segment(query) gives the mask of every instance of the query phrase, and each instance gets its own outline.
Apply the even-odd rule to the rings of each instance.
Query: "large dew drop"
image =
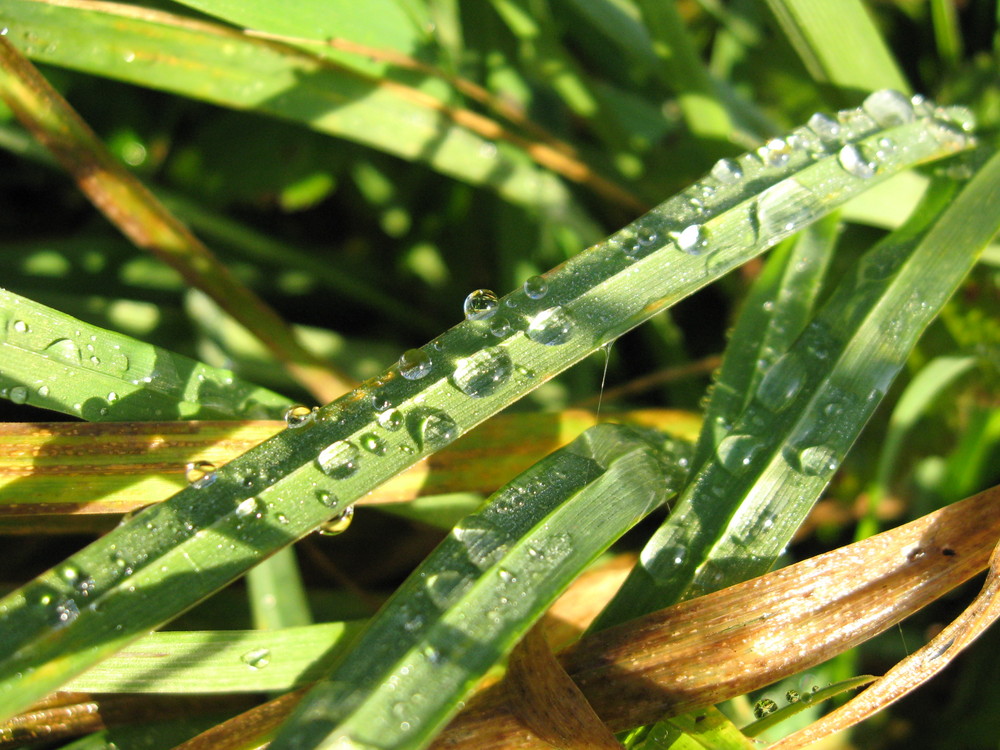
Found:
[[[353,475],[358,469],[360,451],[352,442],[340,440],[333,443],[323,450],[317,457],[317,462],[322,472],[335,479],[344,479]]]
[[[464,301],[463,308],[464,315],[467,320],[485,320],[491,317],[496,313],[499,303],[497,296],[493,291],[486,289],[479,289],[469,294]]]
[[[693,255],[700,255],[704,253],[708,247],[708,236],[706,231],[703,226],[697,224],[693,224],[678,232],[671,232],[671,237],[677,245],[679,249],[686,253]]]
[[[468,357],[459,360],[450,379],[455,386],[466,395],[476,398],[492,394],[510,378],[513,368],[512,360],[506,351],[498,347],[492,347],[479,351]]]
[[[743,171],[737,162],[729,159],[719,159],[711,169],[711,176],[724,185],[734,184],[743,178]]]
[[[854,176],[861,179],[867,179],[875,176],[875,168],[870,162],[866,160],[857,146],[853,144],[847,144],[841,148],[838,154],[838,161],[845,171]]]
[[[891,127],[901,125],[913,121],[916,117],[913,105],[909,99],[900,92],[889,89],[875,91],[865,99],[862,105],[863,109],[874,119],[877,124],[883,127]]]
[[[548,284],[544,277],[536,275],[529,278],[524,282],[523,288],[525,293],[530,299],[537,300],[542,299],[546,294],[548,290]]]
[[[575,325],[572,317],[564,308],[556,306],[539,312],[530,319],[526,334],[529,339],[537,343],[545,345],[561,345],[570,340],[573,334]]]
[[[207,461],[198,461],[186,464],[185,477],[193,489],[202,489],[214,483],[216,479],[216,465]]]
[[[284,419],[288,428],[296,428],[307,424],[313,421],[318,410],[316,407],[312,408],[302,405],[296,405],[288,408],[284,414]]]
[[[452,417],[445,412],[437,411],[431,411],[422,417],[419,423],[419,433],[423,449],[433,449],[441,447],[450,442],[458,436],[458,426]]]
[[[818,445],[804,448],[798,454],[798,463],[800,471],[807,476],[821,476],[832,473],[837,469],[839,462],[836,452],[827,446]]]
[[[400,358],[398,365],[400,374],[405,378],[409,380],[417,380],[426,376],[431,371],[432,363],[430,356],[426,352],[421,349],[408,349]]]
[[[345,532],[351,525],[354,515],[354,506],[350,505],[340,513],[329,520],[321,524],[317,529],[319,534],[325,536],[336,536]]]
[[[716,453],[720,463],[729,473],[738,474],[747,469],[761,446],[760,440],[752,435],[741,434],[731,435],[726,436],[719,444]]]

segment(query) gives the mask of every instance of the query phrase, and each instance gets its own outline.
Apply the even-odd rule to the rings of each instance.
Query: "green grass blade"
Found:
[[[0,395],[17,403],[25,403],[97,422],[187,419],[279,419],[291,403],[287,398],[236,378],[230,371],[214,368],[124,335],[93,326],[12,293],[0,289]]]
[[[900,171],[968,148],[973,140],[948,119],[951,113],[906,109],[890,117],[877,108],[882,127],[860,111],[848,114],[849,124],[833,134],[827,120],[817,133],[803,129],[735,162],[723,162],[711,175],[590,249],[501,299],[485,297],[484,309],[422,348],[406,352],[398,365],[221,467],[217,472],[142,513],[0,601],[0,639],[9,649],[0,663],[0,716],[16,712],[146,631],[157,627],[248,570],[263,558],[308,533],[359,498],[625,332],[814,221],[872,185]],[[889,138],[898,148],[878,145]]]
[[[259,693],[289,690],[314,682],[328,672],[339,651],[355,637],[361,624],[334,622],[269,631],[186,631],[151,633],[84,673],[66,686],[71,691],[114,693]]]
[[[304,626],[313,622],[294,549],[285,547],[249,571],[246,578],[247,590],[254,626],[262,630],[276,630],[284,628]]]
[[[730,336],[730,342],[705,412],[705,419],[692,464],[693,470],[698,470],[714,455],[719,444],[747,405],[766,368],[787,351],[810,317],[832,254],[839,225],[838,216],[832,215],[807,228],[802,234],[778,247],[771,255],[764,270],[745,301],[742,312]]]
[[[458,704],[495,662],[505,655],[580,572],[626,530],[672,495],[683,472],[650,442],[627,427],[605,424],[592,428],[567,447],[547,457],[495,494],[481,511],[463,520],[381,609],[329,676],[311,691],[270,747],[278,748],[331,746],[339,743],[375,743],[384,748],[421,748],[458,708]]]
[[[235,108],[277,116],[411,160],[425,162],[432,168],[469,184],[489,187],[509,201],[574,218],[571,195],[557,177],[532,163],[519,147],[495,147],[494,142],[454,122],[422,92],[411,94],[293,47],[244,35],[237,29],[132,6],[95,3],[64,6],[29,0],[8,0],[0,14],[0,23],[12,29],[7,38],[33,59]],[[269,16],[285,16],[288,9],[270,5]],[[576,221],[588,224],[577,214]]]
[[[768,0],[768,5],[776,17],[780,26],[810,73],[817,82],[829,84],[853,95],[884,88],[892,88],[907,93],[909,86],[861,0],[839,0],[833,3],[826,0]]]
[[[765,572],[779,555],[827,483],[904,362],[911,347],[976,261],[978,254],[1000,226],[1000,216],[988,208],[1000,189],[1000,157],[994,157],[960,193],[954,182],[936,184],[909,224],[867,253],[788,352],[773,365],[757,387],[754,398],[718,448],[715,460],[694,476],[671,515],[647,545],[629,579],[593,627],[598,629]]]

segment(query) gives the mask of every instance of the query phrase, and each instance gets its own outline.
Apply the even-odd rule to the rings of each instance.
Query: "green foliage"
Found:
[[[423,747],[575,577],[646,515],[639,563],[593,630],[768,572],[824,496],[846,507],[866,487],[870,504],[856,534],[873,533],[883,521],[881,500],[899,494],[909,518],[994,482],[1000,424],[994,398],[999,344],[989,292],[997,266],[976,262],[997,231],[1000,164],[994,153],[1000,86],[982,70],[998,63],[988,35],[963,39],[960,28],[987,22],[986,3],[970,2],[959,19],[945,2],[873,14],[860,2],[769,1],[768,5],[594,0],[298,2],[208,0],[120,4],[4,0],[0,5],[1,38],[39,65],[113,152],[216,249],[237,280],[281,311],[305,347],[364,383],[328,405],[288,411],[288,428],[156,506],[143,511],[36,578],[29,565],[8,571],[17,588],[0,602],[0,712],[7,718],[57,689],[223,693],[282,691],[321,680],[273,741],[273,747]],[[0,297],[0,388],[10,420],[69,417],[95,421],[280,418],[303,395],[237,322],[168,267],[124,243],[86,208],[10,112],[2,109],[0,145],[17,156],[0,175],[0,196],[24,207],[0,218],[10,265]],[[656,433],[603,424],[538,462],[461,521],[430,556],[410,547],[377,582],[363,575],[417,532],[370,516],[375,540],[354,550],[347,576],[395,592],[365,624],[344,626],[363,600],[329,605],[327,582],[287,551],[371,491],[506,407],[555,410],[650,373],[689,371],[717,352],[724,358],[701,405],[705,381],[693,377],[615,404],[703,410],[703,429],[694,446]],[[728,718],[710,707],[636,733],[628,747],[745,747],[748,741]],[[247,572],[255,634],[230,612],[211,614],[213,630],[149,635]],[[456,512],[432,498],[404,514],[432,524]],[[146,648],[177,659],[132,673],[126,665]],[[914,24],[937,48],[900,54]],[[888,87],[967,105],[943,107]],[[18,82],[0,70],[0,95]],[[354,527],[328,545],[350,545]],[[822,529],[840,541],[854,529]],[[675,326],[662,317],[677,302]]]

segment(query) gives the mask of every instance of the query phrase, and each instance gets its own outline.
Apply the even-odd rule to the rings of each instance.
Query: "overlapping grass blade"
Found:
[[[539,616],[584,568],[626,530],[672,495],[681,481],[682,469],[650,441],[627,427],[607,424],[594,427],[565,448],[545,458],[491,498],[483,510],[463,520],[379,611],[326,679],[312,690],[270,747],[279,748],[377,742],[383,747],[417,748],[429,741],[488,669],[508,652]]]
[[[93,326],[15,294],[0,289],[0,394],[12,401],[47,408],[94,422],[187,419],[279,419],[291,403],[287,398],[239,379],[230,371],[218,369],[112,331]]]
[[[959,194],[959,185],[951,181],[936,182],[909,223],[868,252],[786,354],[773,363],[753,392],[753,399],[717,446],[714,460],[702,467],[683,493],[673,513],[647,545],[634,572],[594,627],[604,627],[765,572],[789,542],[889,387],[918,337],[975,263],[979,253],[1000,226],[1000,218],[987,207],[1000,189],[1000,158],[994,157]]]
[[[586,235],[593,236],[592,226],[575,208],[568,190],[551,172],[534,164],[520,147],[496,148],[492,140],[452,120],[448,106],[420,90],[394,85],[295,48],[246,35],[232,27],[145,8],[85,1],[67,5],[28,0],[10,0],[0,12],[0,23],[12,29],[7,38],[32,59],[163,90],[238,109],[246,109],[287,119],[414,161],[424,161],[434,169],[468,183],[489,187],[511,202],[551,212],[587,228]],[[269,16],[289,17],[272,5]],[[309,38],[313,28],[291,32]]]
[[[737,161],[721,162],[704,181],[689,188],[602,242],[480,311],[422,348],[405,352],[398,366],[312,414],[154,508],[150,508],[0,602],[0,638],[9,648],[0,665],[0,716],[16,712],[138,636],[158,626],[237,577],[266,556],[306,534],[391,477],[430,454],[616,337],[824,215],[866,188],[908,167],[967,149],[973,142],[948,110],[915,109],[901,96],[883,92],[860,110],[845,113],[843,127],[826,118]],[[897,148],[880,147],[888,138]]]

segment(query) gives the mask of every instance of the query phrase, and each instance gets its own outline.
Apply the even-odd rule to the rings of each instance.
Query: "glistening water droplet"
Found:
[[[451,382],[461,391],[468,396],[476,398],[487,396],[495,392],[509,379],[513,369],[513,363],[508,353],[500,347],[492,347],[479,351],[468,357],[458,360],[454,371],[450,378]]]
[[[564,308],[557,306],[539,312],[530,319],[526,333],[527,337],[534,342],[545,345],[561,345],[570,340],[573,336],[575,324],[571,315]]]
[[[797,354],[790,352],[783,355],[767,370],[758,387],[756,394],[757,399],[771,411],[778,412],[789,406],[803,387],[806,377],[806,372],[801,360]]]
[[[738,474],[747,469],[761,446],[761,440],[755,436],[744,434],[730,434],[719,443],[716,453],[720,463],[729,473]]]
[[[288,408],[284,414],[284,419],[288,428],[296,428],[312,422],[318,410],[316,407],[312,408],[302,405],[295,405]]]
[[[850,174],[861,179],[867,179],[875,176],[875,168],[870,162],[866,160],[858,147],[853,144],[846,144],[838,153],[838,160],[841,166]]]
[[[321,524],[317,530],[320,535],[327,536],[335,536],[344,533],[350,526],[354,516],[354,506],[350,505],[339,514],[333,518]]]
[[[864,101],[862,107],[875,121],[879,125],[883,127],[891,127],[901,125],[913,121],[916,117],[912,103],[906,96],[897,91],[889,89],[872,92]]]
[[[266,648],[258,648],[244,653],[241,657],[242,662],[252,669],[256,670],[265,668],[270,662],[270,650]]]
[[[548,290],[548,282],[541,276],[537,275],[529,278],[524,282],[523,288],[525,293],[530,299],[537,300],[542,299],[546,294]]]
[[[798,453],[798,463],[800,471],[807,476],[820,476],[834,472],[840,464],[836,451],[829,447],[820,445],[806,447]]]
[[[432,363],[430,356],[426,352],[421,349],[409,349],[403,353],[399,361],[398,366],[400,374],[405,378],[409,380],[417,380],[426,376],[431,371]]]
[[[729,159],[721,159],[714,164],[711,170],[711,176],[722,184],[727,185],[738,182],[743,176],[743,171],[737,162]]]
[[[497,296],[493,291],[486,289],[480,289],[474,291],[467,296],[463,304],[463,309],[464,315],[467,320],[485,320],[491,317],[496,313],[499,303]]]
[[[11,401],[17,404],[23,404],[27,401],[28,395],[28,389],[23,386],[13,386],[9,392],[9,397]]]
[[[360,451],[352,442],[340,440],[333,443],[324,449],[317,457],[317,462],[322,472],[335,479],[345,479],[353,475],[358,469]]]
[[[403,425],[404,421],[402,414],[398,409],[390,409],[379,414],[377,420],[380,426],[385,429],[391,431],[396,431]]]
[[[419,434],[423,450],[441,447],[458,436],[458,426],[452,417],[443,411],[431,411],[419,417]]]
[[[207,461],[196,461],[187,464],[185,470],[185,478],[193,489],[202,489],[214,483],[217,477],[215,464]]]
[[[693,255],[701,255],[708,249],[708,236],[706,231],[702,225],[697,224],[693,224],[678,232],[671,232],[670,235],[679,249],[686,253]]]

